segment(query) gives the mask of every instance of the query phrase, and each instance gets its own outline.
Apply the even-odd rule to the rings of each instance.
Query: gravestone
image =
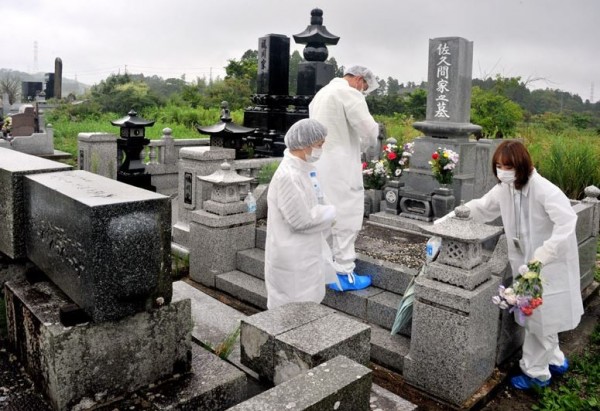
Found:
[[[164,303],[170,302],[172,293],[170,245],[171,237],[171,211],[169,198],[81,170],[25,176],[23,183],[26,215],[26,237],[27,257],[36,265],[96,322],[119,319],[154,307],[158,298]]]
[[[55,60],[54,85],[54,97],[59,100],[62,98],[62,61],[58,56]]]
[[[21,153],[10,149],[0,148],[0,251],[13,259],[26,257],[25,238],[26,228],[29,221],[25,215],[25,202],[23,180],[25,176],[42,173],[71,170],[72,167],[61,163]]]
[[[451,189],[457,203],[463,200],[467,201],[473,198],[475,162],[475,142],[469,141],[469,134],[479,131],[481,127],[469,123],[470,113],[472,57],[472,42],[458,36],[430,39],[429,48],[428,94],[426,121],[414,123],[415,128],[423,132],[425,136],[416,139],[410,169],[405,170],[404,187],[399,190],[401,211],[401,216],[424,221],[429,221],[442,216],[433,214],[432,199],[434,192],[439,186],[428,163],[433,152],[440,147],[449,149],[459,154],[459,161],[454,173],[454,179]]]

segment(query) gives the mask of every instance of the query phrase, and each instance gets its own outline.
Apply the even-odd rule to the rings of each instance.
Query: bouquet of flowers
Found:
[[[401,175],[403,169],[407,167],[411,156],[414,152],[414,143],[406,143],[401,147],[393,142],[391,142],[383,146],[383,150],[381,154],[381,157],[384,163],[388,176],[397,177]]]
[[[437,147],[438,149],[432,153],[432,160],[429,161],[433,174],[437,181],[441,184],[451,184],[453,180],[453,171],[459,160],[459,155],[450,149]]]
[[[517,311],[520,325],[524,324],[524,317],[532,315],[533,311],[543,303],[542,293],[543,293],[542,281],[540,273],[542,264],[538,261],[534,261],[526,265],[519,266],[519,273],[515,279],[512,287],[505,288],[504,286],[499,286],[499,294],[492,298],[493,303],[497,305],[502,309],[507,309],[511,312]]]
[[[365,189],[374,189],[381,190],[386,182],[386,170],[384,165],[383,160],[372,160],[371,162],[362,162],[363,183]]]

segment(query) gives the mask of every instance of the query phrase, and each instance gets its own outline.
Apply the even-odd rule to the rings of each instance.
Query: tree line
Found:
[[[218,107],[223,100],[228,101],[232,110],[241,110],[251,105],[251,95],[256,93],[258,50],[248,50],[238,59],[230,59],[225,69],[225,78],[207,79],[203,76],[187,82],[185,76],[164,79],[156,75],[150,76],[128,73],[111,75],[90,89],[83,98],[87,100],[89,106],[86,111],[125,113],[133,108],[139,111],[147,107],[159,107],[167,105],[209,109]],[[580,96],[554,89],[529,90],[527,82],[518,77],[505,78],[497,75],[495,78],[473,79],[471,122],[483,126],[483,136],[490,137],[512,136],[521,121],[534,122],[541,119],[559,126],[566,124],[582,129],[595,129],[600,135],[600,102],[583,101]],[[378,79],[380,87],[368,96],[366,100],[373,115],[406,115],[417,121],[426,118],[427,83],[416,84],[412,82],[402,83],[391,77]],[[289,92],[295,95],[299,64],[304,60],[297,50],[290,55],[289,74]],[[0,72],[0,93],[5,93],[8,88],[13,96],[17,92],[14,73],[9,77]],[[336,77],[342,77],[344,68],[332,57],[326,61],[333,65]]]

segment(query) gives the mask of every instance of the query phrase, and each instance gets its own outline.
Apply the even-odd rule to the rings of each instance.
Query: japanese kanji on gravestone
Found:
[[[400,199],[401,216],[424,221],[429,221],[442,216],[434,215],[432,204],[432,197],[440,188],[431,171],[429,163],[432,154],[438,147],[447,148],[459,154],[460,160],[454,172],[453,182],[449,189],[458,202],[473,199],[475,159],[475,142],[469,141],[469,135],[481,129],[481,127],[470,123],[471,79],[473,43],[461,37],[443,37],[429,40],[428,94],[426,120],[412,125],[417,129],[423,132],[424,136],[416,139],[414,153],[411,159],[411,167],[405,173],[405,185],[400,191]]]

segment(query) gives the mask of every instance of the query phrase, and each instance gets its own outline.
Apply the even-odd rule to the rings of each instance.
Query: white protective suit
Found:
[[[265,253],[265,279],[268,297],[266,306],[271,309],[290,302],[312,301],[320,303],[325,295],[325,284],[338,281],[332,263],[331,251],[326,241],[326,237],[336,215],[333,205],[320,205],[308,174],[315,169],[313,165],[291,154],[286,150],[283,158],[269,186],[267,199],[268,205],[267,231]]]
[[[581,295],[578,250],[575,232],[577,217],[568,199],[560,189],[533,170],[528,183],[520,190],[513,190],[508,184],[498,184],[481,198],[470,201],[465,205],[471,210],[471,216],[477,220],[488,222],[501,216],[508,243],[508,255],[514,277],[518,272],[518,267],[536,259],[542,263],[543,297],[543,304],[534,310],[532,315],[527,318],[524,326],[529,332],[542,336],[548,336],[575,328],[579,323],[583,310]],[[516,227],[519,223],[521,253],[511,240],[517,236]]]
[[[361,228],[364,211],[364,194],[361,159],[361,150],[376,143],[379,131],[379,127],[369,112],[364,96],[357,90],[351,87],[344,78],[335,78],[315,95],[309,106],[310,118],[317,120],[327,127],[328,132],[326,142],[323,146],[323,153],[319,161],[315,163],[324,194],[336,208],[337,215],[336,224],[332,229],[332,242],[336,271],[342,273],[352,273],[354,269],[355,252],[354,243]]]

